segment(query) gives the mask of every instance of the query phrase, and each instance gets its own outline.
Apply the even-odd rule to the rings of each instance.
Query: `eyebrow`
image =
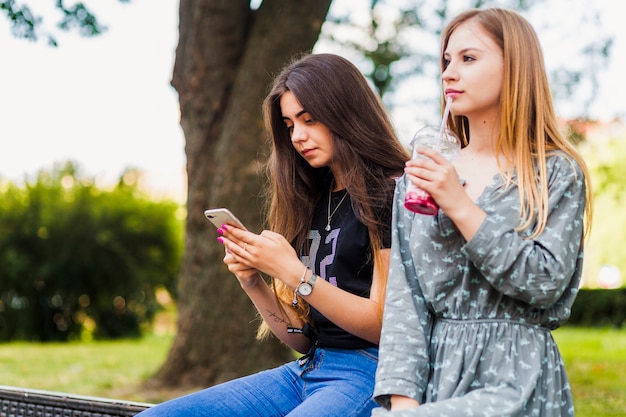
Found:
[[[308,113],[307,111],[303,109],[304,110],[299,111],[295,116],[296,119],[303,115],[303,114]],[[284,120],[289,120],[289,117],[287,117],[283,115],[282,118]]]
[[[480,52],[484,51],[480,48],[474,47],[466,47],[457,52],[456,54],[461,55],[465,54],[472,51],[476,52]],[[448,56],[452,54],[450,52],[446,50],[445,52],[444,50],[444,56]]]

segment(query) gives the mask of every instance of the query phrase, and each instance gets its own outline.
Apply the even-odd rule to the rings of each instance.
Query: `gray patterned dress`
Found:
[[[384,408],[375,409],[373,416],[403,417],[434,416],[573,416],[574,410],[570,387],[561,356],[550,332],[566,321],[577,293],[581,275],[583,255],[581,241],[585,200],[585,187],[582,169],[560,152],[548,158],[549,214],[546,229],[531,241],[513,230],[518,223],[519,193],[516,186],[505,188],[503,180],[497,175],[492,185],[486,188],[476,203],[488,214],[475,236],[468,243],[441,210],[436,216],[415,215],[403,207],[405,188],[403,180],[399,180],[394,198],[392,252],[374,397]],[[391,394],[404,395],[418,400],[423,405],[407,410],[387,411]]]

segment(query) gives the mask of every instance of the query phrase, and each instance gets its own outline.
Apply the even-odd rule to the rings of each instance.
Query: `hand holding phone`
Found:
[[[241,221],[229,210],[225,208],[217,208],[205,210],[204,214],[207,219],[213,223],[216,228],[220,228],[223,224],[228,224],[247,230]]]

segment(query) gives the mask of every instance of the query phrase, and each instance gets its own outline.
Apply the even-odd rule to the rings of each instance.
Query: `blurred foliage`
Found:
[[[463,1],[435,0],[366,0],[352,3],[350,7],[340,11],[332,8],[323,28],[319,44],[332,49],[333,45],[338,46],[337,52],[346,55],[358,65],[371,81],[389,108],[416,105],[432,110],[438,110],[437,104],[441,101],[441,93],[435,80],[439,79],[440,71],[439,52],[441,32],[450,19],[461,11],[472,8],[502,7],[516,10],[529,18],[538,32],[545,33],[559,32],[563,40],[576,33],[568,33],[561,19],[550,20],[550,15],[542,12],[550,1],[530,0],[467,0]],[[596,97],[601,71],[610,56],[614,38],[601,32],[602,26],[599,6],[593,6],[581,0],[570,9],[585,11],[581,16],[573,14],[567,19],[581,19],[575,30],[586,30],[592,33],[579,42],[572,41],[567,45],[573,45],[581,59],[574,63],[570,60],[558,64],[549,75],[555,98],[570,101],[573,96],[578,97],[580,104],[579,116],[585,116]]]
[[[626,167],[623,162],[626,158],[626,132],[620,123],[616,122],[612,127],[607,125],[606,132],[600,136],[593,134],[583,143],[579,147],[589,166],[594,198],[594,209],[591,235],[586,245],[584,271],[585,286],[593,288],[601,287],[600,272],[604,267],[616,267],[621,273],[622,286],[626,277],[626,216],[623,215],[626,198]]]
[[[469,0],[452,2],[448,0],[365,0],[351,3],[352,7],[343,14],[328,15],[320,39],[339,45],[343,52],[355,51],[360,59],[350,58],[364,62],[361,66],[382,98],[389,93],[385,100],[388,107],[403,105],[402,99],[394,96],[394,92],[410,85],[415,90],[414,84],[404,84],[425,77],[430,81],[437,78],[439,71],[439,37],[446,23],[461,10],[472,8],[501,7],[513,9],[525,13],[538,12],[538,17],[545,16],[541,11],[546,5],[546,1],[534,0]],[[613,37],[593,32],[577,45],[582,58],[576,62],[566,62],[554,69],[550,75],[555,97],[568,101],[579,90],[585,90],[580,117],[584,116],[595,99],[598,89],[600,73],[610,55],[613,44]],[[48,29],[38,11],[42,6],[31,0],[34,6],[19,3],[14,0],[0,0],[0,12],[4,12],[11,26],[12,33],[15,37],[36,41],[43,37],[52,46],[58,46],[54,32]],[[65,31],[75,31],[85,37],[97,36],[108,30],[82,1],[68,7],[63,0],[55,0],[54,9],[59,12],[55,28]],[[571,16],[570,19],[581,19],[585,29],[594,29],[602,26],[598,8],[579,0],[579,4],[571,9],[582,8],[584,16]],[[420,94],[414,94],[414,102],[431,106],[440,98],[439,90],[431,92],[418,89]],[[367,16],[364,20],[356,17],[361,6],[365,6]],[[558,24],[553,29],[565,30]],[[563,39],[573,34],[563,33]],[[128,4],[131,0],[117,0]],[[46,16],[46,21],[54,19]]]
[[[35,181],[28,182],[21,188],[11,183],[0,183],[0,340],[22,340],[63,341],[88,337],[103,338],[140,336],[142,324],[148,324],[159,307],[154,289],[165,287],[172,291],[182,253],[183,222],[177,218],[178,204],[168,201],[152,201],[138,190],[136,172],[128,171],[121,177],[118,185],[109,191],[98,188],[91,179],[81,177],[71,162],[47,172],[41,171]]]
[[[621,138],[615,138],[604,141],[600,146],[596,146],[590,158],[593,164],[592,169],[592,175],[594,179],[594,192],[597,197],[606,195],[620,204],[626,196],[626,184],[623,179],[626,178],[626,164],[623,163],[626,156],[626,137]]]
[[[0,2],[0,12],[4,12],[11,25],[11,30],[14,37],[27,39],[32,41],[36,41],[41,37],[45,37],[49,45],[53,46],[57,46],[56,36],[52,33],[43,27],[43,20],[37,13],[33,12],[33,8],[28,5],[18,3],[14,0],[4,0]],[[59,17],[56,25],[58,29],[65,31],[76,30],[81,36],[90,37],[99,35],[108,29],[99,23],[96,17],[84,3],[78,2],[71,6],[67,6],[63,0],[56,0],[54,7],[59,13]],[[118,0],[122,3],[126,3],[131,0]],[[40,3],[35,6],[42,7]]]
[[[572,308],[571,316],[567,324],[572,325],[588,327],[609,327],[622,328],[626,320],[626,287],[619,289],[581,289]]]

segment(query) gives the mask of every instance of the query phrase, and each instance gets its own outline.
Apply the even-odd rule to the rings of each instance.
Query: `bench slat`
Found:
[[[63,393],[6,386],[0,386],[0,417],[131,417],[152,405],[152,404],[95,397],[74,395]]]

